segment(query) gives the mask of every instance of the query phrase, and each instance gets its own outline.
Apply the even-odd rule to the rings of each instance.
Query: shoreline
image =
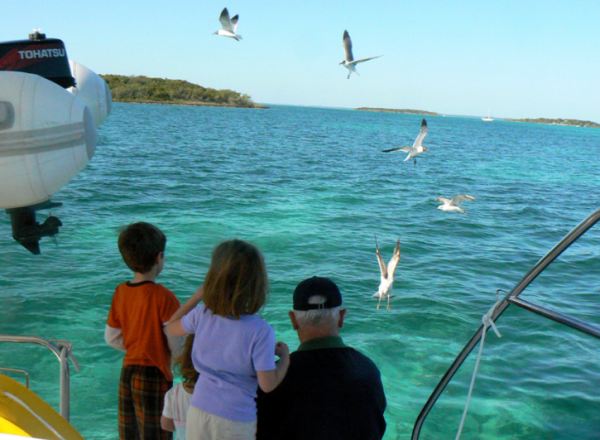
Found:
[[[586,128],[600,128],[600,124],[593,121],[573,119],[555,118],[505,118],[497,117],[493,119],[511,122],[533,123],[537,124],[561,126],[570,126]],[[435,116],[446,116],[436,112],[414,109],[397,109],[387,108],[359,107],[352,110],[374,112],[393,113]],[[470,117],[472,116],[454,115],[449,115],[447,116],[465,117]]]
[[[217,107],[239,108],[260,109],[268,109],[269,107],[263,104],[243,105],[224,103],[205,102],[201,101],[169,100],[132,100],[114,99],[114,102],[127,103],[152,104],[180,105],[196,106]]]
[[[504,120],[511,122],[531,123],[548,125],[563,126],[571,126],[587,128],[600,128],[600,124],[590,121],[573,119],[551,118],[505,118]]]
[[[150,104],[182,105],[193,106],[218,107],[260,109],[269,109],[269,105],[253,103],[252,105],[241,105],[225,103],[219,103],[199,101],[171,100],[132,100],[114,99],[114,102],[127,103]],[[559,126],[569,126],[585,128],[600,128],[600,124],[593,121],[573,119],[553,118],[509,118],[495,117],[494,119],[510,122],[529,123]],[[359,107],[357,108],[350,108],[350,110],[371,112],[409,114],[431,116],[446,116],[436,112],[416,109],[402,109],[367,107]],[[465,117],[476,117],[478,116],[448,115],[447,116]],[[336,107],[314,107],[317,108],[327,108],[336,109]],[[296,106],[291,104],[281,104],[287,105]]]
[[[419,115],[436,116],[440,116],[440,114],[435,112],[428,111],[415,109],[399,109],[383,108],[363,107],[359,107],[354,109],[359,111],[378,112],[391,113],[412,114]]]

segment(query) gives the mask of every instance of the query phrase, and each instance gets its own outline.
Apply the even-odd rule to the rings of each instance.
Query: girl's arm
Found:
[[[160,422],[162,430],[172,432],[176,431],[175,430],[175,426],[172,418],[164,417],[166,416],[161,416]]]
[[[275,349],[275,354],[279,356],[280,359],[276,366],[275,370],[265,371],[257,371],[257,378],[259,387],[263,392],[268,393],[274,390],[282,381],[286,374],[289,367],[290,360],[289,355],[289,347],[284,342],[277,342]]]
[[[164,325],[164,331],[167,336],[184,336],[188,334],[183,327],[180,319],[193,309],[202,300],[203,288],[201,285],[194,294],[181,306],[178,309]]]
[[[184,316],[195,307],[196,307],[198,303],[202,300],[203,292],[203,286],[200,286],[196,291],[186,302],[186,303],[179,307],[178,309],[165,324],[167,326],[173,322],[180,319]]]
[[[176,321],[169,321],[169,322],[164,328],[164,332],[167,336],[168,338],[171,337],[184,336],[188,334],[183,327],[182,322],[181,324],[181,319],[177,319]]]
[[[172,336],[166,333],[166,327],[163,327],[163,332],[167,338],[167,342],[169,349],[171,353],[171,359],[173,364],[176,358],[180,356],[183,348],[183,338],[180,336]]]
[[[175,395],[174,388],[171,388],[165,393],[164,398],[164,403],[161,415],[160,421],[160,425],[163,430],[171,432],[175,432],[175,426],[173,418],[174,401]]]

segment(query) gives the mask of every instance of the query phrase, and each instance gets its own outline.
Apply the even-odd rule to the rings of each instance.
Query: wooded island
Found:
[[[573,119],[551,118],[524,118],[520,119],[507,119],[508,121],[519,122],[524,122],[546,124],[555,125],[576,126],[581,127],[600,128],[600,124],[590,121]]]
[[[222,106],[252,108],[267,108],[262,105],[254,103],[249,96],[232,90],[224,89],[219,90],[205,87],[182,80],[175,80],[142,76],[130,76],[106,74],[101,76],[108,84],[111,90],[114,101],[121,102],[156,103],[208,106]]]
[[[435,116],[440,115],[435,112],[413,109],[401,109],[379,108],[364,107],[360,107],[355,110],[375,112],[388,112],[392,113],[413,114],[420,115]]]

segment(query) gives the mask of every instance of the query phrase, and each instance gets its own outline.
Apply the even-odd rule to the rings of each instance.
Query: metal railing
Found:
[[[24,376],[25,380],[26,388],[29,388],[30,380],[30,376],[28,372],[26,370],[18,369],[4,367],[0,367],[0,372],[4,371],[5,372],[16,374],[20,374]]]
[[[504,298],[494,309],[490,319],[494,323],[511,303],[515,305],[595,337],[600,338],[600,328],[538,305],[523,300],[518,297],[540,273],[544,270],[573,243],[585,233],[600,220],[600,209],[598,209],[572,230],[542,258],[532,268],[523,278]],[[432,393],[416,419],[413,429],[411,440],[417,440],[425,420],[438,399],[457,371],[480,340],[484,330],[484,325],[481,325],[452,363]],[[486,331],[490,327],[485,327]]]
[[[72,353],[72,346],[70,342],[62,340],[49,340],[37,337],[28,336],[0,335],[0,342],[37,344],[45,347],[53,353],[58,360],[60,365],[59,378],[60,400],[60,405],[59,412],[68,422],[70,415],[70,377],[69,358],[71,361],[76,371],[79,372],[79,366],[75,358]],[[20,373],[24,373],[26,378],[26,386],[29,387],[29,375],[26,371],[22,370],[7,368],[2,368],[1,370]]]

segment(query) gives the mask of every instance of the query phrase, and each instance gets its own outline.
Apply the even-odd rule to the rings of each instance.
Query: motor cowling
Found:
[[[45,34],[35,31],[29,35],[29,40],[20,40],[0,43],[0,71],[17,71],[38,75],[55,83],[64,88],[68,88],[75,85],[75,80],[72,75],[70,68],[65,46],[62,40],[54,38],[46,38]]]

